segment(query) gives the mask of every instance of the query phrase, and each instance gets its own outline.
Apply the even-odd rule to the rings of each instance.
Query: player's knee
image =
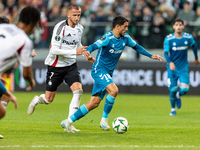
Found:
[[[181,86],[180,91],[182,94],[183,95],[187,93],[189,89],[189,87],[182,87]]]
[[[112,96],[112,97],[116,97],[118,93],[118,88],[114,88],[116,89],[111,90],[108,94]]]

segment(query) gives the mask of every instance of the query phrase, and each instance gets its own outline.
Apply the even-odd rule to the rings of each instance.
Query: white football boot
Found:
[[[107,119],[103,118],[102,117],[100,124],[100,128],[104,129],[102,130],[108,130],[106,131],[110,130],[110,125],[109,127]]]
[[[30,116],[34,111],[37,105],[37,104],[34,103],[34,101],[37,97],[38,98],[37,94],[32,100],[28,107],[27,112]]]
[[[3,139],[3,137],[4,136],[0,135],[0,139]]]
[[[68,119],[66,119],[61,122],[61,126],[65,129],[65,131],[74,133],[75,131],[72,130],[72,123],[69,122]]]

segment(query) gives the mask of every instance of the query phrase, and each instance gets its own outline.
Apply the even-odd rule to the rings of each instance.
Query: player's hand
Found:
[[[194,64],[197,65],[199,64],[199,60],[197,58],[195,61],[194,59]]]
[[[18,106],[17,103],[17,98],[13,95],[11,93],[11,96],[10,101],[14,103],[15,107],[16,110]]]
[[[172,61],[171,63],[170,61],[169,66],[171,70],[175,70],[175,65]]]
[[[88,61],[92,63],[93,65],[95,61],[95,59],[91,56],[89,56],[88,59]]]
[[[157,55],[152,55],[151,59],[157,59],[161,62],[163,58],[161,56]]]
[[[34,48],[31,53],[32,58],[36,56],[38,55],[36,54]]]
[[[86,51],[85,51],[84,55],[85,59],[92,63],[93,65],[95,61],[95,60],[91,55],[90,57],[90,52]]]
[[[81,46],[83,47],[79,47],[76,51],[76,54],[79,55],[85,54],[84,53],[86,50],[88,46]]]
[[[35,87],[36,83],[34,79],[33,78],[31,83],[28,83],[30,84],[26,87],[26,91],[30,91]]]

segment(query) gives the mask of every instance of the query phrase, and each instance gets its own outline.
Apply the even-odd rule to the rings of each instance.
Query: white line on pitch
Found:
[[[88,148],[90,147],[95,148],[108,147],[112,148],[116,147],[129,148],[133,148],[131,147],[138,148],[200,148],[200,146],[190,145],[159,145],[151,146],[145,145],[147,146],[133,145],[122,145],[124,146],[120,145],[50,145],[52,146],[44,145],[32,145],[28,146],[16,145],[8,145],[6,146],[0,146],[0,148],[7,148],[11,147],[13,148],[24,147],[37,147],[35,148],[47,147],[51,148],[52,147],[63,148],[63,147],[67,148],[67,147],[71,148],[75,147],[73,148],[84,147]]]

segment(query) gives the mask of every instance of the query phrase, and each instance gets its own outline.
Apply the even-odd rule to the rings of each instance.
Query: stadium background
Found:
[[[83,45],[90,45],[104,34],[112,29],[111,22],[116,15],[123,15],[130,20],[128,32],[133,39],[152,53],[163,56],[163,41],[165,36],[173,32],[172,25],[173,20],[178,17],[185,21],[186,27],[184,31],[192,34],[199,48],[200,46],[200,0],[195,1],[191,0],[190,1],[189,9],[184,6],[185,0],[175,0],[171,1],[165,0],[82,0],[84,1],[78,0],[0,0],[0,16],[5,16],[9,18],[11,23],[17,23],[19,13],[22,8],[27,5],[33,5],[41,10],[41,14],[42,28],[37,27],[34,32],[30,37],[33,41],[37,55],[33,60],[33,67],[35,79],[37,84],[33,91],[45,91],[45,79],[46,67],[44,64],[44,60],[48,53],[48,49],[50,42],[53,28],[56,23],[67,18],[67,6],[70,4],[77,4],[81,6],[82,10],[82,14],[80,22],[85,28],[82,40]],[[168,94],[167,83],[166,62],[165,60],[161,63],[152,60],[146,57],[141,56],[130,48],[126,48],[116,69],[114,76],[114,80],[119,87],[120,93],[159,94]],[[12,91],[23,91],[26,84],[21,75],[21,67],[19,66],[2,76],[8,81],[7,88]],[[85,92],[91,92],[93,80],[90,75],[91,64],[85,60],[81,55],[77,59],[83,83],[83,88]],[[195,95],[199,94],[198,90],[200,82],[200,76],[199,67],[195,67],[193,64],[194,57],[191,49],[189,52],[188,59],[190,63],[190,76],[191,88],[188,94]],[[59,87],[59,91],[64,92],[70,92],[69,87],[63,85]]]

